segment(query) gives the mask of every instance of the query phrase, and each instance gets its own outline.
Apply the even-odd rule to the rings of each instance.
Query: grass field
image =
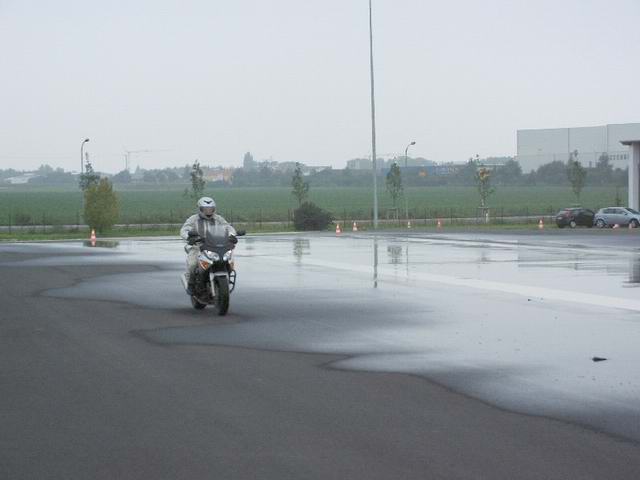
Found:
[[[49,225],[82,223],[80,191],[73,189],[49,188],[0,188],[0,225],[33,224],[45,224]],[[287,220],[296,205],[289,188],[222,188],[208,189],[205,193],[215,198],[220,213],[231,221],[265,222]],[[119,223],[180,223],[193,211],[194,199],[183,197],[182,186],[169,188],[125,188],[118,191],[121,206]],[[518,215],[550,215],[561,208],[575,204],[574,196],[568,187],[537,187],[499,187],[489,202],[494,217]],[[407,194],[411,218],[450,218],[475,217],[478,195],[475,187],[423,187],[408,189]],[[367,188],[315,188],[311,186],[310,199],[342,220],[371,218],[372,192]],[[582,205],[594,209],[615,204],[616,187],[586,187],[582,194]],[[393,204],[381,185],[380,206],[380,218],[386,218]],[[621,188],[619,194],[622,201],[626,201],[627,191]],[[400,199],[398,207],[404,212],[404,200]]]

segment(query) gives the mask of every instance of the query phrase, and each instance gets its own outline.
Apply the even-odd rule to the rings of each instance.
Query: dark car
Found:
[[[556,223],[559,228],[563,228],[566,226],[573,228],[580,226],[592,227],[594,223],[594,219],[595,213],[591,210],[584,208],[576,207],[578,208],[567,208],[560,211],[556,216]]]

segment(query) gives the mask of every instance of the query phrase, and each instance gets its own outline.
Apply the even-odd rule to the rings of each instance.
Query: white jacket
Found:
[[[187,241],[189,232],[193,231],[199,233],[197,234],[204,238],[210,226],[217,225],[229,226],[229,232],[232,236],[236,234],[235,230],[222,216],[215,214],[210,218],[203,217],[199,214],[195,214],[188,218],[185,222],[180,231],[180,235],[183,240]]]

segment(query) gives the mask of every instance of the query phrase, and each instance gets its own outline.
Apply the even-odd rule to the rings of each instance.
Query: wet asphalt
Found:
[[[639,329],[640,235],[632,231],[541,232],[354,235],[287,235],[245,238],[237,249],[238,281],[228,317],[216,317],[212,310],[193,311],[177,280],[184,258],[176,240],[124,241],[91,248],[80,243],[2,244],[0,252],[0,478],[565,478],[637,478],[640,474]]]

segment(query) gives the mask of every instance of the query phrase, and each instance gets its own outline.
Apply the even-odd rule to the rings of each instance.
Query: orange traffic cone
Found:
[[[442,228],[442,223],[440,219],[438,219],[437,222],[437,228],[440,229]]]
[[[342,233],[341,228],[339,223],[337,224],[336,225],[336,235],[340,235]]]
[[[543,218],[540,218],[538,226],[538,228],[542,230],[543,228],[544,230],[544,223]]]
[[[412,228],[410,219],[407,223],[407,228],[410,229]]]
[[[353,232],[357,232],[358,230],[357,224],[354,220],[352,230]]]

